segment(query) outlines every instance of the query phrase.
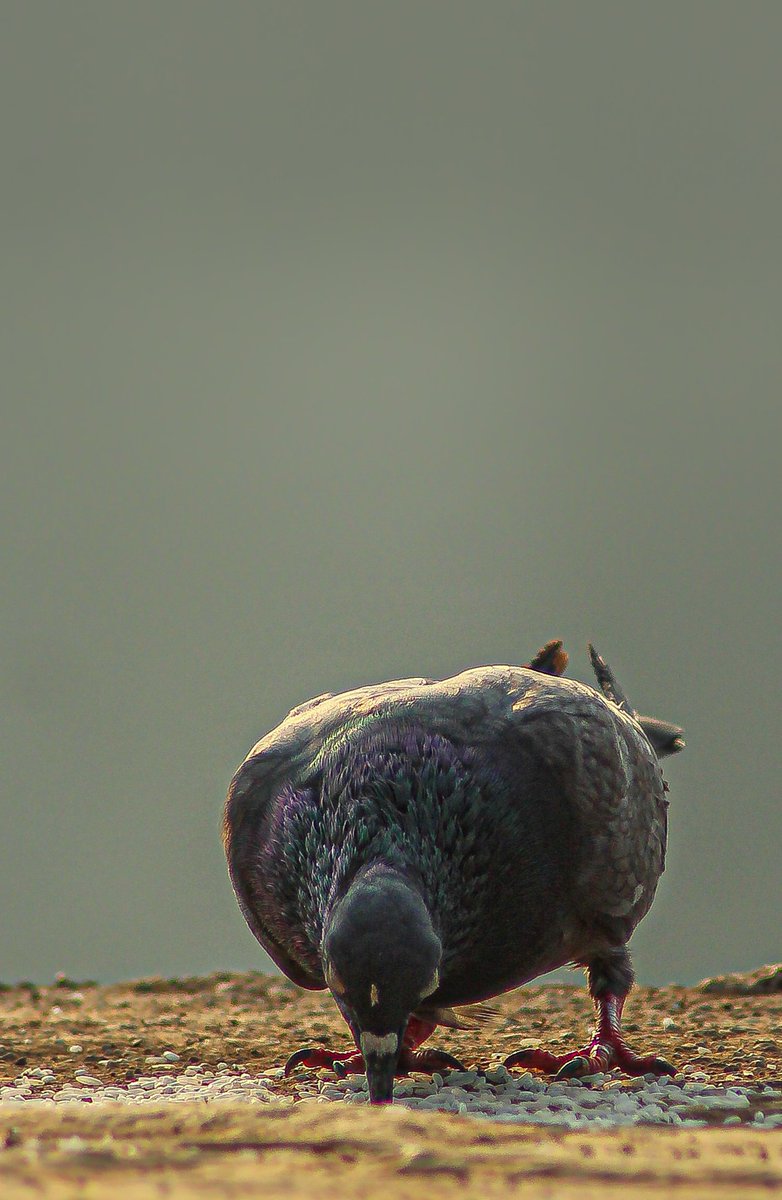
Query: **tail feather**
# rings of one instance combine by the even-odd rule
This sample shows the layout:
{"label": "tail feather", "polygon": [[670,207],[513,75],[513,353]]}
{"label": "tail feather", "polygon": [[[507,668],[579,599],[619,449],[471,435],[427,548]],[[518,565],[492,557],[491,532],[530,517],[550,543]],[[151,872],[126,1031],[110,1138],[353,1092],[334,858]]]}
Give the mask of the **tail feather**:
{"label": "tail feather", "polygon": [[659,758],[667,757],[684,749],[685,743],[682,729],[676,725],[656,718],[641,715],[633,708],[615,677],[612,670],[590,643],[588,647],[593,668],[603,694],[638,722]]}
{"label": "tail feather", "polygon": [[601,656],[597,652],[590,642],[588,648],[591,661],[597,680],[604,695],[619,707],[631,715],[635,715],[635,711],[615,677],[612,670]]}
{"label": "tail feather", "polygon": [[479,1028],[501,1016],[499,1010],[485,1003],[477,1003],[472,1005],[462,1006],[457,1009],[446,1007],[422,1008],[417,1011],[416,1015],[426,1020],[435,1022],[440,1025],[456,1029],[467,1030]]}
{"label": "tail feather", "polygon": [[683,729],[671,723],[655,718],[639,715],[637,719],[648,739],[657,753],[658,758],[666,757],[679,752],[684,749],[686,744],[683,735]]}
{"label": "tail feather", "polygon": [[528,665],[529,669],[535,670],[541,673],[558,676],[564,675],[570,657],[563,648],[563,643],[561,639],[554,639],[546,643],[537,653]]}

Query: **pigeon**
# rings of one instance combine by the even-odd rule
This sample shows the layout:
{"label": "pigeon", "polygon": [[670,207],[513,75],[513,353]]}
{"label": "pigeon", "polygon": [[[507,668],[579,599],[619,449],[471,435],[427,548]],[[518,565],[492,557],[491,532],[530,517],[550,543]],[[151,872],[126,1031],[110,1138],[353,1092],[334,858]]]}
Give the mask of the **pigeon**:
{"label": "pigeon", "polygon": [[231,780],[224,812],[223,839],[231,881],[249,928],[280,969],[303,989],[329,989],[356,1042],[352,1053],[307,1046],[289,1056],[285,1074],[300,1066],[366,1074],[371,1103],[391,1103],[395,1074],[459,1069],[462,1065],[445,1051],[422,1046],[438,1026],[466,1028],[491,1014],[484,1002],[567,963],[585,968],[598,1020],[588,1044],[559,1056],[544,1049],[522,1049],[507,1057],[505,1066],[537,1069],[564,1079],[617,1067],[631,1075],[675,1073],[664,1058],[633,1053],[622,1036],[621,1012],[634,979],[626,942],[651,905],[665,862],[668,798],[659,759],[683,748],[681,728],[639,714],[631,707],[608,665],[589,647],[599,689],[563,677],[568,657],[557,640],[544,646],[527,666],[478,666],[443,681],[413,677],[321,696],[299,706],[254,746]]}

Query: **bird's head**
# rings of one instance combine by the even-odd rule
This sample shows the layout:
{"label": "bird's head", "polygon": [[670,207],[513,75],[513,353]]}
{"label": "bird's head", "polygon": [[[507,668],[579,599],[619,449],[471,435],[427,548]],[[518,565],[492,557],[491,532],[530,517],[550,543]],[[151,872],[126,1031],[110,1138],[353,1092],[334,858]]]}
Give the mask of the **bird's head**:
{"label": "bird's head", "polygon": [[394,1076],[408,1019],[423,999],[437,991],[442,947],[421,894],[399,874],[372,867],[356,879],[328,915],[322,946],[324,975],[338,1005],[349,1024],[365,1062],[371,1103],[388,1103],[392,1100]]}

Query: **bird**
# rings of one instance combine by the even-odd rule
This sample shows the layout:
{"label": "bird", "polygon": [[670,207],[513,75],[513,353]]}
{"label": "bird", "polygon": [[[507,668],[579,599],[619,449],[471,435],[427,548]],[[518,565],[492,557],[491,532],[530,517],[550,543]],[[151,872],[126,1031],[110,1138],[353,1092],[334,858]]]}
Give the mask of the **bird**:
{"label": "bird", "polygon": [[621,1013],[634,978],[627,940],[650,907],[665,864],[668,798],[660,760],[684,747],[681,727],[636,713],[601,655],[589,648],[598,688],[563,677],[569,656],[554,639],[524,666],[476,666],[444,680],[409,678],[322,695],[300,705],[253,747],[230,781],[221,829],[230,878],[247,926],[283,973],[303,989],[329,989],[355,1041],[354,1052],[304,1046],[289,1056],[285,1069],[329,1067],[339,1075],[365,1072],[371,1104],[391,1103],[395,1075],[460,1069],[462,1064],[444,1050],[423,1046],[438,1026],[468,1028],[492,1015],[486,1001],[566,964],[584,967],[596,1012],[595,1032],[585,1045],[559,1056],[542,1048],[517,1050],[505,1059],[506,1067],[540,1070],[561,1079],[617,1068],[630,1075],[675,1073],[667,1059],[633,1053],[622,1035]]}

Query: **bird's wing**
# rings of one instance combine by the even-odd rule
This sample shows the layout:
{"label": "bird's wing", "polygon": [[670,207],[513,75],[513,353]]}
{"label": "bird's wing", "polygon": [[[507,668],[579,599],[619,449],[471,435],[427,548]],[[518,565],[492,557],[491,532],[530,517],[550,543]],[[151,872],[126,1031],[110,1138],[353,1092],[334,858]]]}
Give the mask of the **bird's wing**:
{"label": "bird's wing", "polygon": [[506,681],[506,727],[498,736],[506,747],[516,741],[526,754],[544,765],[555,779],[582,840],[574,882],[586,909],[623,940],[649,908],[664,864],[667,823],[665,785],[657,757],[635,718],[585,685],[551,677],[531,686],[521,672]]}
{"label": "bird's wing", "polygon": [[235,774],[229,787],[223,818],[223,842],[231,879],[240,908],[253,934],[279,968],[299,986],[316,990],[325,988],[325,983],[317,970],[309,971],[289,953],[272,930],[269,920],[264,918],[262,905],[257,895],[257,867],[260,851],[266,837],[274,803],[290,772],[290,762],[283,756],[270,753],[248,757]]}
{"label": "bird's wing", "polygon": [[275,931],[275,902],[263,896],[263,851],[270,847],[269,836],[286,787],[306,787],[317,773],[320,759],[327,756],[330,744],[358,722],[372,719],[372,713],[386,710],[396,697],[426,688],[431,681],[415,678],[375,685],[336,695],[327,692],[294,708],[281,723],[254,746],[231,781],[224,809],[223,841],[232,883],[241,909],[251,931],[277,965],[298,985],[316,990],[326,985],[310,946],[302,944],[296,958]]}

